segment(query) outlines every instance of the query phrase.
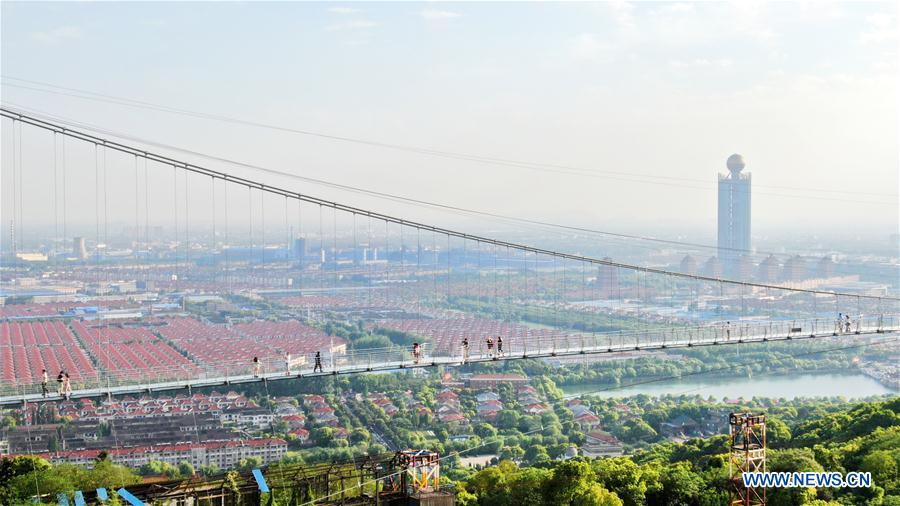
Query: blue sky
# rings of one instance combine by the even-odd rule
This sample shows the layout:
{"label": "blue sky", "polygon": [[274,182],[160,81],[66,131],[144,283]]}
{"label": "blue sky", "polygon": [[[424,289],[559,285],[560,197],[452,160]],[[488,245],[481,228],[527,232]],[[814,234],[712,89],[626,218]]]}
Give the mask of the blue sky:
{"label": "blue sky", "polygon": [[[715,178],[731,152],[742,152],[759,186],[753,218],[758,232],[787,228],[785,214],[820,228],[854,225],[884,234],[897,230],[897,206],[872,204],[862,192],[898,194],[897,11],[896,2],[512,3],[2,3],[2,74],[216,114],[379,141],[553,164],[708,181],[709,190],[615,179],[587,178],[438,159],[230,125],[25,90],[4,79],[3,100],[150,139],[339,182],[480,209],[614,229],[666,226],[714,230]],[[778,186],[828,189],[803,195],[839,197],[856,202],[784,197]],[[402,211],[392,204],[316,188],[317,193],[391,211]]]}

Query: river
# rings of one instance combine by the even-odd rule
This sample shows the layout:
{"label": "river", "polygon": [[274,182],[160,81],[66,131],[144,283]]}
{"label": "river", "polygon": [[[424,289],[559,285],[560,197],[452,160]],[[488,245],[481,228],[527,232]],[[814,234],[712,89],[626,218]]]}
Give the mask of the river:
{"label": "river", "polygon": [[[678,380],[669,380],[638,385],[617,387],[607,384],[561,386],[567,397],[588,393],[603,397],[624,397],[644,394],[655,396],[670,394],[675,395],[691,395],[712,396],[717,399],[743,397],[747,399],[754,397],[769,397],[782,398],[843,396],[847,398],[861,398],[870,396],[900,393],[863,374],[857,373],[801,373],[801,374],[731,378],[721,377],[689,377]],[[640,380],[626,380],[625,384]]]}

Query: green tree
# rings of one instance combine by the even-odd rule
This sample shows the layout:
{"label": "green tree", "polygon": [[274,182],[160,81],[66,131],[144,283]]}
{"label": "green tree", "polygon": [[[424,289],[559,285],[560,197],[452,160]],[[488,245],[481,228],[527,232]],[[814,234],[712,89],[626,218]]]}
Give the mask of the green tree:
{"label": "green tree", "polygon": [[551,474],[549,470],[537,468],[520,469],[509,481],[510,497],[510,504],[514,506],[544,506],[543,489]]}
{"label": "green tree", "polygon": [[358,444],[364,442],[368,442],[371,437],[369,431],[364,428],[358,427],[353,430],[350,434],[349,439],[351,444]]}
{"label": "green tree", "polygon": [[195,475],[195,469],[192,463],[187,461],[181,461],[178,465],[178,471],[181,476],[185,477],[189,477]]}
{"label": "green tree", "polygon": [[647,494],[648,503],[669,506],[690,506],[698,503],[700,494],[705,485],[703,479],[692,471],[690,464],[685,461],[663,467],[659,476],[659,488]]}
{"label": "green tree", "polygon": [[496,428],[491,425],[487,423],[478,423],[473,428],[474,433],[483,439],[487,439],[492,438],[497,436],[498,432]]}
{"label": "green tree", "polygon": [[647,491],[647,486],[642,468],[626,457],[616,457],[618,458],[597,459],[592,462],[592,466],[597,477],[598,482],[611,491],[615,492],[618,497],[622,500],[625,506],[640,506],[645,504],[645,495]]}
{"label": "green tree", "polygon": [[18,490],[13,490],[13,480],[20,476],[32,473],[40,473],[48,470],[52,467],[47,461],[41,458],[32,456],[19,456],[17,457],[0,459],[0,504],[13,504],[13,497],[19,497],[22,491]]}
{"label": "green tree", "polygon": [[215,475],[220,473],[221,471],[217,465],[213,464],[203,465],[200,468],[200,472],[203,476],[207,476],[207,477]]}
{"label": "green tree", "polygon": [[506,446],[501,450],[500,459],[517,461],[522,459],[525,455],[525,451],[518,445],[512,446]]}
{"label": "green tree", "polygon": [[859,470],[871,473],[873,482],[888,490],[896,489],[900,480],[898,476],[898,460],[900,460],[900,447],[889,450],[880,450],[870,453],[863,458]]}
{"label": "green tree", "polygon": [[61,473],[54,469],[48,468],[19,475],[7,482],[6,491],[7,500],[4,504],[16,505],[30,503],[30,498],[40,494],[45,495],[55,496],[59,493],[75,491],[76,483],[70,473]]}
{"label": "green tree", "polygon": [[558,505],[568,505],[581,504],[575,502],[577,498],[590,495],[588,491],[595,482],[596,476],[589,463],[579,458],[563,461],[554,467],[551,477],[547,481],[544,490],[545,501],[549,504]]}
{"label": "green tree", "polygon": [[772,447],[779,447],[787,445],[791,439],[791,434],[790,429],[786,423],[779,418],[774,416],[769,416],[766,420],[766,431],[767,443]]}
{"label": "green tree", "polygon": [[597,482],[587,484],[584,488],[578,489],[575,493],[572,502],[569,504],[580,506],[622,506],[623,502],[616,494],[605,489]]}
{"label": "green tree", "polygon": [[262,464],[262,460],[258,457],[248,457],[240,460],[238,465],[239,469],[245,471],[254,469],[259,468]]}
{"label": "green tree", "polygon": [[115,489],[140,482],[140,477],[130,469],[124,466],[115,464],[107,459],[95,463],[93,469],[79,473],[77,480],[79,488],[83,490],[95,490],[100,487],[111,489]]}
{"label": "green tree", "polygon": [[525,454],[524,456],[525,460],[531,463],[536,463],[550,460],[549,455],[545,446],[541,445],[531,445],[525,450]]}

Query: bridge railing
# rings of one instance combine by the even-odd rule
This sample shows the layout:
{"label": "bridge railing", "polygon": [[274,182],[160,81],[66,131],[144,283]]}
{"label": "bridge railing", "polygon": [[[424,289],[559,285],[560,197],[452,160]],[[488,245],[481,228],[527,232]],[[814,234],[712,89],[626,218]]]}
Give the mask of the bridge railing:
{"label": "bridge railing", "polygon": [[[850,330],[842,322],[839,328],[836,320],[821,318],[791,320],[722,322],[684,327],[593,333],[558,334],[538,337],[505,337],[501,348],[496,341],[489,350],[485,336],[469,336],[469,348],[463,349],[461,342],[437,348],[429,343],[422,344],[417,358],[410,347],[394,347],[350,350],[340,353],[321,352],[318,362],[314,353],[291,358],[290,368],[284,358],[263,358],[257,365],[249,359],[187,365],[109,371],[103,370],[72,381],[72,392],[111,391],[130,385],[146,385],[150,388],[184,387],[195,385],[253,381],[257,379],[409,368],[433,364],[449,364],[518,358],[575,355],[585,353],[618,352],[774,340],[815,336],[868,334],[878,331],[900,331],[900,316],[891,314],[863,316],[851,319]],[[19,383],[15,384],[0,384],[0,397],[41,393],[40,383]],[[58,393],[55,378],[51,378],[50,395]]]}

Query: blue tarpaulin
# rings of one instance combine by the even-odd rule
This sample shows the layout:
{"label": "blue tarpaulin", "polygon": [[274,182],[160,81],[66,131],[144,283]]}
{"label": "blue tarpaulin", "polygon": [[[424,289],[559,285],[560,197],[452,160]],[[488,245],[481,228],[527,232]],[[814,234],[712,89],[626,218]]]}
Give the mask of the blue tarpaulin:
{"label": "blue tarpaulin", "polygon": [[264,493],[268,493],[270,490],[262,473],[259,469],[253,469],[252,473],[258,485],[260,492]]}
{"label": "blue tarpaulin", "polygon": [[125,489],[126,488],[121,488],[117,490],[118,495],[120,496],[133,506],[144,506],[144,503]]}

